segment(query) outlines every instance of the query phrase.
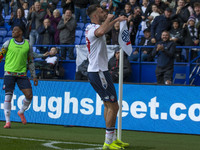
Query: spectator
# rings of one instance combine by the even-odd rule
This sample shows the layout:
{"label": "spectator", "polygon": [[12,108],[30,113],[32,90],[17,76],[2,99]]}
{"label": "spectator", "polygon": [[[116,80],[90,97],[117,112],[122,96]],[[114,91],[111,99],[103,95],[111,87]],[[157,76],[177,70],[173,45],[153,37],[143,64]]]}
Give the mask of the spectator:
{"label": "spectator", "polygon": [[52,13],[57,7],[57,3],[58,4],[60,0],[50,0],[48,1],[49,3],[49,7],[51,8],[49,8]]}
{"label": "spectator", "polygon": [[[151,43],[151,33],[149,29],[146,29],[142,32],[144,32],[144,37],[142,37],[140,43],[137,45],[142,46],[152,46],[155,44]],[[152,55],[151,57],[152,49],[153,48],[141,48],[141,61],[152,61]],[[131,55],[129,58],[130,61],[139,61],[140,56],[139,53],[139,48],[137,48]]]}
{"label": "spectator", "polygon": [[1,0],[2,5],[4,10],[4,16],[10,15],[9,14],[9,0]]}
{"label": "spectator", "polygon": [[100,3],[101,8],[106,9],[108,9],[108,4],[109,6],[108,1],[109,0],[102,0]]}
{"label": "spectator", "polygon": [[117,16],[118,16],[119,13],[117,12],[120,12],[120,9],[118,8],[121,3],[121,1],[119,0],[111,0],[109,4],[109,11],[113,14]]}
{"label": "spectator", "polygon": [[152,13],[152,5],[155,4],[159,10],[158,10],[161,15],[167,7],[167,5],[163,2],[160,0],[155,0],[155,2],[148,5],[148,6],[144,15],[145,15],[146,19],[149,15],[150,14]]}
{"label": "spectator", "polygon": [[[54,35],[55,31],[53,27],[52,25],[51,27],[51,23],[49,19],[45,19],[43,22],[43,26],[42,24],[37,30],[39,34],[39,38],[37,44],[40,45],[54,45]],[[43,47],[38,48],[40,49],[40,53],[43,54],[48,51],[48,47],[45,46]]]}
{"label": "spectator", "polygon": [[[169,30],[170,34],[170,41],[173,41],[174,42],[176,46],[181,46],[183,43],[183,32],[182,27],[181,29],[178,21],[179,20],[174,20],[172,24],[172,27],[170,31]],[[182,50],[180,49],[176,49],[175,56],[176,61],[179,62],[180,62],[182,58],[181,59],[181,54]]]}
{"label": "spectator", "polygon": [[39,1],[41,5],[41,9],[45,10],[46,12],[46,10],[49,6],[48,0],[38,0],[38,3]]}
{"label": "spectator", "polygon": [[57,51],[58,51],[56,47],[52,47],[50,51],[46,53],[50,56],[46,57],[45,61],[36,62],[35,65],[36,68],[41,70],[43,72],[40,72],[36,75],[40,77],[41,76],[47,78],[52,78],[55,73],[50,71],[54,69],[56,64],[58,61]]}
{"label": "spectator", "polygon": [[160,15],[159,11],[158,10],[157,5],[153,4],[152,7],[152,12],[148,17],[147,25],[148,23],[147,27],[150,27],[150,23],[151,25],[152,23],[155,18],[156,17]]}
{"label": "spectator", "polygon": [[2,13],[0,13],[0,26],[4,26],[5,21],[4,20],[3,15],[2,17]]}
{"label": "spectator", "polygon": [[[60,30],[59,38],[60,40],[60,44],[63,45],[73,45],[75,41],[75,34],[76,24],[76,20],[72,17],[72,13],[71,10],[66,10],[64,15],[62,19],[60,21],[57,27],[58,30]],[[61,50],[61,59],[65,60],[66,58],[66,51],[70,52],[69,53],[69,59],[74,59],[73,47],[62,47]]]}
{"label": "spectator", "polygon": [[118,40],[119,33],[120,27],[120,22],[116,22],[114,25],[112,30],[111,31],[111,44],[114,45],[119,45]]}
{"label": "spectator", "polygon": [[161,15],[156,17],[151,25],[151,38],[152,36],[151,42],[154,43],[155,43],[161,40],[161,33],[165,30],[169,31],[171,26],[171,20],[170,18],[172,10],[170,8],[166,8],[165,12],[164,10],[164,15]]}
{"label": "spectator", "polygon": [[24,2],[22,8],[23,6],[24,12],[24,16],[27,20],[28,12],[29,12],[28,7],[28,3],[26,2]]}
{"label": "spectator", "polygon": [[28,3],[28,8],[29,10],[32,6],[32,4],[33,6],[35,2],[39,0],[24,0],[24,2]]}
{"label": "spectator", "polygon": [[[172,2],[175,7],[175,1],[171,0],[162,0],[162,2],[163,2],[168,6],[166,7],[170,7],[170,5]],[[172,5],[171,4],[171,6],[172,6]]]}
{"label": "spectator", "polygon": [[200,2],[196,2],[195,4],[194,2],[194,16],[196,19],[196,25],[198,29],[200,26]]}
{"label": "spectator", "polygon": [[131,8],[133,11],[135,7],[139,6],[139,5],[136,0],[129,0],[129,3],[131,4]]}
{"label": "spectator", "polygon": [[56,8],[53,12],[53,16],[51,13],[47,8],[47,15],[44,17],[50,19],[51,24],[53,27],[55,32],[54,37],[54,44],[58,45],[59,43],[60,45],[59,38],[59,34],[60,32],[57,28],[59,21],[60,23],[61,18],[60,11],[57,9]]}
{"label": "spectator", "polygon": [[89,0],[74,0],[74,4],[75,14],[76,22],[79,22],[80,18],[80,16],[81,16],[83,23],[86,24],[87,22],[87,18],[86,9],[89,3]]}
{"label": "spectator", "polygon": [[0,0],[0,12],[2,15],[3,6],[2,2]]}
{"label": "spectator", "polygon": [[23,0],[11,0],[10,4],[11,10],[11,14],[13,12],[14,14],[15,16],[18,8],[22,8]]}
{"label": "spectator", "polygon": [[134,9],[134,13],[128,17],[129,28],[130,36],[131,41],[132,45],[135,45],[135,42],[136,34],[138,30],[138,28],[142,20],[141,14],[141,10],[140,7],[135,7]]}
{"label": "spectator", "polygon": [[24,13],[23,8],[18,8],[16,14],[15,12],[16,16],[14,16],[14,13],[11,13],[11,17],[9,21],[9,25],[11,25],[11,29],[12,29],[16,26],[20,26],[19,25],[25,30],[27,22],[26,18],[24,17]]}
{"label": "spectator", "polygon": [[173,74],[174,66],[174,62],[175,46],[174,42],[170,41],[170,35],[168,31],[163,31],[161,37],[162,41],[158,42],[153,50],[152,55],[152,56],[156,56],[157,54],[157,65],[155,73],[156,71],[157,84],[164,84],[171,85],[172,83]]}
{"label": "spectator", "polygon": [[130,17],[128,16],[132,15],[133,12],[132,11],[131,4],[130,3],[126,3],[125,6],[124,10],[122,11],[121,11],[120,15],[125,15],[123,16]]}
{"label": "spectator", "polygon": [[142,16],[141,29],[143,32],[147,27],[146,22],[149,20],[147,19],[146,18],[144,15],[148,5],[149,1],[150,0],[143,0],[142,3],[142,8],[141,6],[142,13],[141,18]]}
{"label": "spectator", "polygon": [[[120,51],[118,48],[115,52],[114,56],[109,60],[108,64],[108,68],[112,78],[113,82],[118,83],[119,79],[119,61]],[[126,55],[124,55],[124,62],[123,73],[123,77],[124,81],[128,81],[127,80],[131,73],[131,66],[129,62],[129,60],[128,60]]]}
{"label": "spectator", "polygon": [[63,9],[63,13],[64,15],[66,10],[71,10],[73,14],[74,12],[74,5],[73,0],[62,0],[61,3],[61,5]]}
{"label": "spectator", "polygon": [[181,28],[185,22],[186,23],[190,15],[190,13],[188,9],[188,7],[185,2],[185,0],[178,0],[177,5],[177,6],[173,11],[171,18],[171,19],[175,20],[173,19],[177,19],[179,21]]}
{"label": "spectator", "polygon": [[89,62],[87,58],[86,60],[85,60],[81,63],[82,64],[78,66],[78,70],[75,74],[75,80],[88,80],[87,75],[87,70]]}
{"label": "spectator", "polygon": [[30,23],[29,28],[31,28],[29,38],[31,46],[35,44],[38,40],[39,35],[37,31],[38,27],[42,25],[44,18],[46,14],[46,13],[42,8],[41,10],[41,6],[40,2],[35,2],[33,6],[30,8],[27,19],[29,19],[27,20],[31,22]]}
{"label": "spectator", "polygon": [[[186,25],[186,23],[183,30],[184,44],[186,46],[198,46],[199,44],[199,32],[197,28],[195,26],[195,17],[191,16],[188,20],[187,24],[189,25]],[[194,52],[192,49],[191,54],[191,59],[195,58],[197,55],[196,48]],[[189,50],[186,51],[187,53],[186,52],[187,56],[187,60],[188,62],[190,58],[189,57]]]}

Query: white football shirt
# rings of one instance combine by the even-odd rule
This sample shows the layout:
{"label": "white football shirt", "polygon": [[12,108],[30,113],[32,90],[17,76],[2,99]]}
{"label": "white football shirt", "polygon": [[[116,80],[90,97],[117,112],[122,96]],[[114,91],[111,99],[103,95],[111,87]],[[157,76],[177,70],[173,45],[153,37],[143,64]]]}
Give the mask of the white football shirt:
{"label": "white football shirt", "polygon": [[87,71],[90,72],[108,71],[108,58],[107,53],[106,40],[105,35],[101,37],[96,37],[94,33],[96,29],[97,29],[101,26],[100,25],[94,24],[89,24],[86,29],[85,32],[86,42],[89,53],[88,57],[89,63]]}

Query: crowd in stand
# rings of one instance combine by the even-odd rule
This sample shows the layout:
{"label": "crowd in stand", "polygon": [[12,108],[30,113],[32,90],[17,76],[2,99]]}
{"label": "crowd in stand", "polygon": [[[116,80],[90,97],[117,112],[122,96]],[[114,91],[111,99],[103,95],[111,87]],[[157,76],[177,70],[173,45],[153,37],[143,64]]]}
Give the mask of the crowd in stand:
{"label": "crowd in stand", "polygon": [[[151,46],[155,46],[159,41],[163,41],[161,35],[163,31],[168,31],[170,35],[169,41],[174,42],[176,46],[200,46],[200,4],[199,0],[60,0],[0,0],[0,26],[4,26],[5,16],[11,15],[8,23],[12,29],[14,26],[19,25],[23,27],[25,31],[24,37],[29,39],[31,45],[39,44],[40,45],[73,45],[75,41],[76,24],[81,21],[85,24],[89,22],[86,12],[87,7],[92,4],[100,4],[103,10],[116,16],[125,15],[128,19],[127,23],[132,45]],[[152,48],[141,48],[141,60],[140,57],[139,48],[133,50],[131,56],[127,58],[131,61],[153,61]],[[106,34],[106,41],[108,45],[118,45],[119,23],[118,21],[111,31]],[[75,59],[73,47],[61,47],[60,55],[63,60],[68,56],[69,59]],[[182,49],[177,49],[174,53],[177,62],[185,61],[189,61],[189,50],[186,49],[186,58],[182,59]],[[195,57],[200,54],[196,49],[192,49],[191,58]],[[40,52],[44,53],[50,49],[47,47],[39,47]],[[138,31],[142,31],[143,33],[139,39],[139,43],[137,35]],[[59,8],[63,8],[61,13]]]}

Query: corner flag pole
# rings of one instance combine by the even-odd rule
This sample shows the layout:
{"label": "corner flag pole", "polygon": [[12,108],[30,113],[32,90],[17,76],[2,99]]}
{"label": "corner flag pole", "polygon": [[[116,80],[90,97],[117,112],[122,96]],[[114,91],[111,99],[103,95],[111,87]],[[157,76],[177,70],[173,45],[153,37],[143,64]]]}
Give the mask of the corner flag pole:
{"label": "corner flag pole", "polygon": [[119,89],[118,93],[119,91],[119,97],[118,95],[119,100],[119,104],[118,119],[118,124],[117,137],[120,141],[121,140],[122,124],[122,105],[123,89],[123,61],[124,53],[122,49],[123,48],[120,48],[120,52],[119,67]]}

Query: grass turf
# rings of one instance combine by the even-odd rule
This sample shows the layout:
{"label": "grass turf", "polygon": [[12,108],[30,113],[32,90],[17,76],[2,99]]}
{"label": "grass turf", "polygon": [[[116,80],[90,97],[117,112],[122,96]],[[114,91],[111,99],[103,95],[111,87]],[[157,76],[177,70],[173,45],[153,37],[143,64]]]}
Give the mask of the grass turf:
{"label": "grass turf", "polygon": [[[54,141],[59,141],[62,143],[56,143],[52,145],[58,147],[61,149],[76,149],[93,148],[97,146],[80,145],[76,143],[81,143],[98,144],[102,145],[104,141],[105,129],[90,128],[76,127],[68,127],[52,125],[30,124],[24,125],[20,123],[11,123],[11,129],[3,129],[5,122],[0,122],[0,149],[3,150],[28,150],[26,149],[33,150],[53,150],[53,148],[46,147],[41,145],[48,142],[49,140]],[[196,135],[171,134],[153,133],[145,132],[127,131],[122,131],[122,140],[126,142],[130,143],[130,147],[125,149],[130,150],[200,150],[200,136]],[[34,140],[28,140],[22,138],[36,139],[40,139],[42,141]],[[5,138],[5,136],[10,137],[18,137],[15,139]],[[73,142],[75,143],[67,144],[63,142]]]}

